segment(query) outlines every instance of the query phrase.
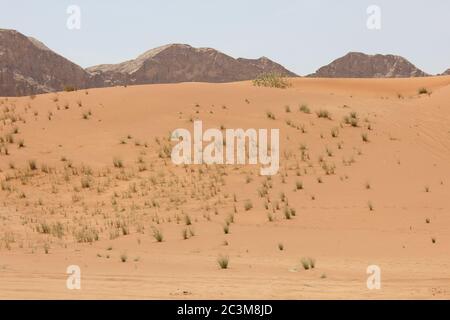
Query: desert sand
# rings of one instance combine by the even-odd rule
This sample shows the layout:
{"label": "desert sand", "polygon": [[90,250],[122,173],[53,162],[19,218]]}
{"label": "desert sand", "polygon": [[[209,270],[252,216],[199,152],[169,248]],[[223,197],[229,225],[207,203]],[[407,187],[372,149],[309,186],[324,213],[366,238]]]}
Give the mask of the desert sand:
{"label": "desert sand", "polygon": [[[0,298],[137,299],[360,299],[449,299],[450,292],[450,76],[403,79],[291,79],[292,87],[285,89],[254,87],[251,82],[217,84],[191,83],[132,86],[63,92],[16,98],[0,98],[0,170]],[[218,165],[175,166],[169,157],[172,143],[168,140],[171,131],[177,128],[191,129],[196,118],[209,128],[280,128],[280,172],[270,178],[259,175],[259,166]],[[68,290],[66,269],[70,264],[81,267],[81,290]],[[369,290],[366,285],[368,265],[378,265],[381,269],[381,290]],[[307,256],[315,261],[314,268],[305,270],[300,262]],[[228,269],[221,269],[217,261],[219,256],[229,257]],[[330,119],[317,116],[318,111],[329,115]],[[419,94],[419,88],[426,88],[427,93]]]}

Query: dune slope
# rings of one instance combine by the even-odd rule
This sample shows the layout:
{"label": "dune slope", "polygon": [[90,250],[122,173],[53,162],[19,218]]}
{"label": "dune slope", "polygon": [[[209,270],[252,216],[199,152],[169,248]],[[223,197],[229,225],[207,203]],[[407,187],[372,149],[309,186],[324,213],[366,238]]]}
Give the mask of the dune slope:
{"label": "dune slope", "polygon": [[[16,98],[0,98],[0,181],[0,298],[265,298],[269,299],[394,298],[450,298],[450,292],[450,232],[450,125],[450,76],[408,79],[291,79],[292,85],[289,89],[259,88],[248,82],[220,84],[190,83],[117,87]],[[177,128],[192,129],[195,119],[201,119],[205,128],[280,128],[280,171],[270,178],[259,175],[259,165],[175,166],[168,156],[173,144],[168,139],[170,132]],[[81,290],[68,290],[66,269],[70,264],[81,267]],[[366,269],[370,264],[381,267],[381,290],[368,290]],[[314,268],[305,270],[301,262],[303,257],[315,260]],[[220,256],[229,258],[228,269],[221,269],[217,261]]]}

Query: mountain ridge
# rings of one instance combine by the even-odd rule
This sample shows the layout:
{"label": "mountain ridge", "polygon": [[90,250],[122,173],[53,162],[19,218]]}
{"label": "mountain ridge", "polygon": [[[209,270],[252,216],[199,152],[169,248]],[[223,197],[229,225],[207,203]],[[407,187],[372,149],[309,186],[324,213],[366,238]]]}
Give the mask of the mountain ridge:
{"label": "mountain ridge", "polygon": [[126,78],[128,83],[135,84],[188,82],[192,81],[201,82],[228,82],[253,79],[263,72],[274,72],[286,76],[295,77],[297,75],[275,62],[265,57],[254,59],[240,58],[236,59],[215,49],[206,47],[196,48],[186,44],[178,44],[174,43],[151,49],[138,56],[137,58],[116,64],[105,64],[90,67],[86,69],[90,73],[104,76],[110,83],[122,83]]}
{"label": "mountain ridge", "polygon": [[72,86],[80,89],[89,87],[94,84],[94,79],[84,69],[60,55],[47,48],[43,43],[33,38],[25,36],[16,30],[0,29],[0,96],[17,96],[63,90],[67,86]]}
{"label": "mountain ridge", "polygon": [[405,58],[397,55],[387,54],[377,54],[371,55],[360,52],[350,52],[345,55],[320,68],[314,73],[307,76],[310,77],[346,78],[387,78],[410,77],[417,77],[428,76],[430,75],[419,69]]}
{"label": "mountain ridge", "polygon": [[186,82],[228,82],[255,79],[260,73],[274,72],[284,76],[296,77],[297,75],[275,62],[265,57],[254,59],[240,58],[236,59],[212,48],[195,48],[186,44],[169,44],[148,50],[136,58],[116,64],[104,64],[90,67],[85,69],[48,48],[44,43],[32,37],[28,37],[15,30],[5,29],[0,29],[0,96],[21,96],[58,91],[133,84],[171,83]]}
{"label": "mountain ridge", "polygon": [[[234,58],[213,48],[205,47],[196,48],[186,44],[172,43],[147,50],[133,59],[114,64],[102,64],[83,68],[48,48],[44,43],[32,37],[28,37],[15,30],[0,29],[0,96],[20,96],[58,91],[122,85],[189,82],[211,82],[215,83],[251,80],[264,73],[276,73],[286,77],[297,77],[298,75],[279,64],[264,56],[255,59],[245,58]],[[307,75],[307,77],[351,78],[389,78],[430,76],[403,57],[390,54],[375,54],[371,55],[360,52],[350,52],[345,55],[320,68],[314,73]],[[441,74],[450,76],[450,68]]]}

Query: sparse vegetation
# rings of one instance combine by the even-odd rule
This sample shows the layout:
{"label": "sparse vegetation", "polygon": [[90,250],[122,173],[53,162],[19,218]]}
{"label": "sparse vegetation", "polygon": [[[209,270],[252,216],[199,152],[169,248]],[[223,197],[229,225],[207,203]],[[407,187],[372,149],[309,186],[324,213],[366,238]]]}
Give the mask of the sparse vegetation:
{"label": "sparse vegetation", "polygon": [[33,160],[29,160],[28,163],[29,169],[33,171],[36,170],[37,170],[37,164],[36,160],[32,159]]}
{"label": "sparse vegetation", "polygon": [[97,230],[93,228],[85,226],[75,232],[74,236],[77,241],[77,242],[84,243],[91,243],[99,240],[99,235]]}
{"label": "sparse vegetation", "polygon": [[362,133],[361,136],[363,142],[369,142],[368,134],[366,133]]}
{"label": "sparse vegetation", "polygon": [[186,240],[189,238],[188,230],[187,228],[183,228],[182,231],[182,237],[185,241]]}
{"label": "sparse vegetation", "polygon": [[157,228],[153,227],[152,230],[152,234],[154,238],[157,242],[162,242],[163,240],[163,234],[161,230]]}
{"label": "sparse vegetation", "polygon": [[422,87],[418,89],[418,94],[421,95],[425,94],[429,94],[429,92],[427,88],[423,87]]}
{"label": "sparse vegetation", "polygon": [[356,112],[350,112],[350,114],[344,117],[344,123],[353,127],[358,127],[359,125],[359,120],[358,116]]}
{"label": "sparse vegetation", "polygon": [[253,208],[253,204],[252,204],[251,200],[246,200],[244,204],[244,207],[245,211],[248,211],[252,209]]}
{"label": "sparse vegetation", "polygon": [[301,264],[305,271],[306,270],[307,270],[315,268],[315,260],[313,258],[307,257],[305,257],[301,259]]}
{"label": "sparse vegetation", "polygon": [[227,269],[229,264],[229,257],[227,256],[222,255],[220,256],[219,257],[217,261],[221,269]]}
{"label": "sparse vegetation", "polygon": [[319,109],[321,110],[316,111],[316,114],[318,118],[323,118],[331,120],[331,113],[327,110],[323,109]]}
{"label": "sparse vegetation", "polygon": [[272,119],[270,120],[274,120],[276,119],[275,115],[270,111],[267,111],[266,114],[267,118]]}
{"label": "sparse vegetation", "polygon": [[71,92],[76,91],[75,87],[70,85],[68,85],[64,87],[64,91],[67,92]]}
{"label": "sparse vegetation", "polygon": [[113,164],[115,168],[122,168],[124,167],[123,162],[120,158],[115,157],[113,160]]}
{"label": "sparse vegetation", "polygon": [[331,129],[331,135],[333,138],[337,138],[339,135],[339,128],[335,127]]}
{"label": "sparse vegetation", "polygon": [[307,106],[309,105],[303,104],[299,107],[299,111],[304,113],[306,114],[310,114],[311,112],[310,108]]}
{"label": "sparse vegetation", "polygon": [[253,79],[253,84],[254,86],[263,87],[267,87],[284,89],[290,87],[291,85],[286,78],[279,74],[273,73],[265,73],[258,76],[254,81]]}

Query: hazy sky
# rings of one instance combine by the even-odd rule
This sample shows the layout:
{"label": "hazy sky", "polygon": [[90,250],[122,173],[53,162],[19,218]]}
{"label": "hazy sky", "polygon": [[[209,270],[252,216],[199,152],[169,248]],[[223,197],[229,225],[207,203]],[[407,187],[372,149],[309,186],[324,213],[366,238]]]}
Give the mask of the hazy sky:
{"label": "hazy sky", "polygon": [[[350,51],[361,51],[367,53],[390,53],[404,56],[418,67],[429,73],[440,73],[450,67],[450,0],[237,0],[70,0],[0,0],[0,28],[14,29],[40,40],[53,50],[83,67],[104,63],[115,63],[130,59],[151,48],[169,43],[186,43],[195,46],[212,47],[234,57],[256,58],[265,55],[301,75],[307,74]],[[66,25],[69,16],[66,12],[68,5],[78,5],[81,10],[81,30],[69,30]],[[369,30],[365,24],[369,16],[366,11],[371,4],[381,8],[381,30]]]}

